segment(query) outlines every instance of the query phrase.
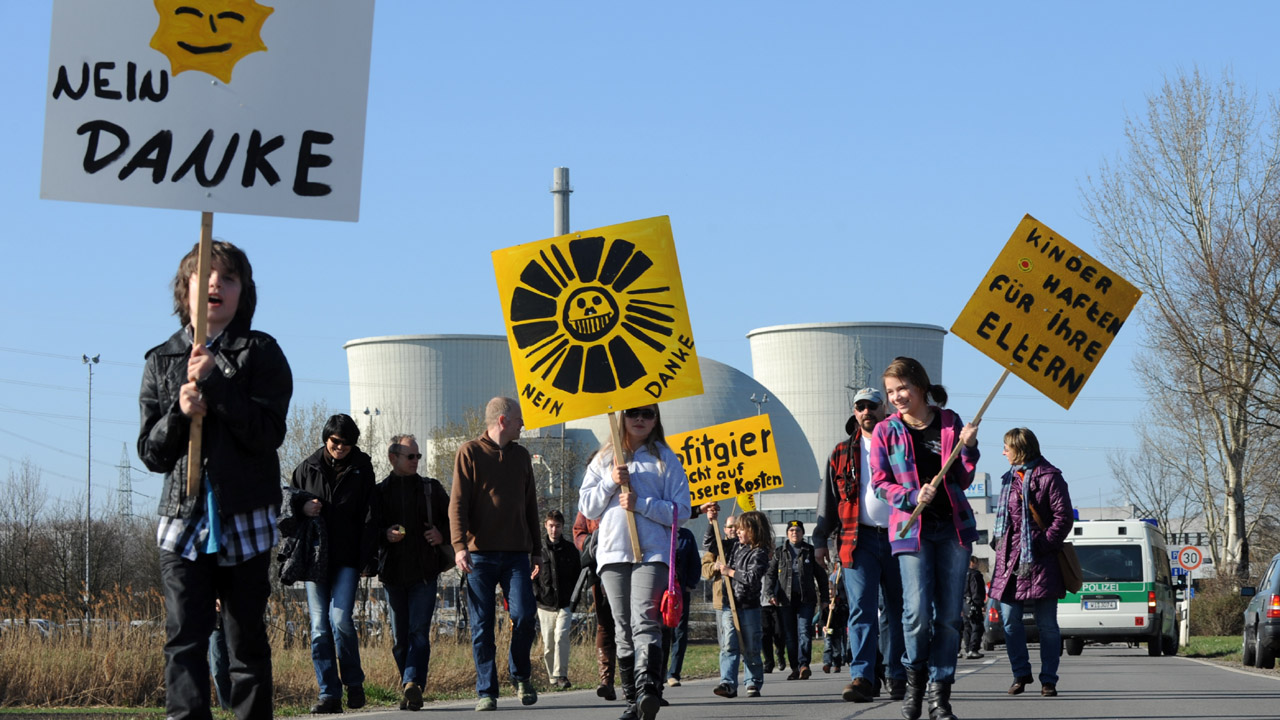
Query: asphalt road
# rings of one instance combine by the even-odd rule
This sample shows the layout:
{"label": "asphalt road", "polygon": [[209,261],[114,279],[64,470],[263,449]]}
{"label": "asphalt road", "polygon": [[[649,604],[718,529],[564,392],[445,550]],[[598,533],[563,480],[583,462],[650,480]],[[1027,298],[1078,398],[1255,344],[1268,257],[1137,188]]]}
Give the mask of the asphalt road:
{"label": "asphalt road", "polygon": [[[1042,719],[1199,718],[1219,720],[1251,718],[1280,718],[1280,673],[1239,668],[1179,657],[1149,657],[1145,649],[1116,646],[1087,646],[1082,656],[1062,656],[1058,698],[1041,698],[1038,683],[1028,687],[1025,694],[1011,698],[1005,692],[1012,680],[1007,659],[1000,648],[978,660],[961,660],[953,693],[953,709],[961,720],[1024,718]],[[886,700],[862,704],[844,703],[839,696],[848,676],[824,675],[819,671],[810,681],[786,681],[783,673],[768,674],[759,699],[723,699],[712,695],[716,680],[687,681],[682,687],[665,690],[671,705],[659,712],[659,720],[700,720],[722,718],[832,720],[850,718],[873,720],[900,719],[900,704]],[[596,697],[593,688],[541,694],[536,704],[525,708],[507,689],[499,700],[497,712],[553,720],[611,720],[621,714],[622,702],[608,703]],[[421,711],[432,718],[475,718],[474,700],[430,703]],[[427,720],[423,714],[394,710],[366,713],[390,720]]]}

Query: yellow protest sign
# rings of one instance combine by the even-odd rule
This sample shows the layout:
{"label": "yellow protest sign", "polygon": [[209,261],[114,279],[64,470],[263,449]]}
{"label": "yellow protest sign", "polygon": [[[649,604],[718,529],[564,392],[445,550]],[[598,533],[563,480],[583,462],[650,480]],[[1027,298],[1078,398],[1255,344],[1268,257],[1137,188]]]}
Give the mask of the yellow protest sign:
{"label": "yellow protest sign", "polygon": [[784,487],[775,440],[768,414],[762,414],[684,433],[667,435],[667,443],[680,458],[689,480],[691,500],[693,506]]}
{"label": "yellow protest sign", "polygon": [[1031,216],[1026,214],[950,330],[1068,410],[1128,317],[1142,293],[1132,284]]}
{"label": "yellow protest sign", "polygon": [[584,231],[495,251],[492,255],[525,426],[535,428],[650,403],[701,394],[702,384],[669,218],[663,216]]}

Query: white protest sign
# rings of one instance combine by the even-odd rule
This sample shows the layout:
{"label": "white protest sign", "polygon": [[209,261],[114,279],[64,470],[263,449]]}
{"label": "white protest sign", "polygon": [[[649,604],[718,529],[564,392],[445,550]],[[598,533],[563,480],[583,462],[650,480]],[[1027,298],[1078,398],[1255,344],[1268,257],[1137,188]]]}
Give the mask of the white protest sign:
{"label": "white protest sign", "polygon": [[47,91],[41,198],[191,210],[353,221],[358,220],[374,0],[279,0],[265,4],[249,0],[55,0]]}

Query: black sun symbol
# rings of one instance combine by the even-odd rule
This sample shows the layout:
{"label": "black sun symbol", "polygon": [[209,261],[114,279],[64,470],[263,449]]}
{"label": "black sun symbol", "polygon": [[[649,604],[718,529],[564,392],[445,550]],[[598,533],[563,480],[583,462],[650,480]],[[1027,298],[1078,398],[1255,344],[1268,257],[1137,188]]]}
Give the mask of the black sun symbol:
{"label": "black sun symbol", "polygon": [[604,236],[574,239],[567,243],[568,259],[557,244],[526,265],[510,302],[510,320],[516,344],[533,363],[530,369],[547,381],[554,372],[553,387],[568,393],[604,393],[628,387],[647,374],[632,344],[638,342],[660,354],[667,348],[661,338],[673,335],[672,304],[657,302],[670,290],[669,286],[644,287],[636,285],[655,263],[631,242],[616,238],[607,245]]}

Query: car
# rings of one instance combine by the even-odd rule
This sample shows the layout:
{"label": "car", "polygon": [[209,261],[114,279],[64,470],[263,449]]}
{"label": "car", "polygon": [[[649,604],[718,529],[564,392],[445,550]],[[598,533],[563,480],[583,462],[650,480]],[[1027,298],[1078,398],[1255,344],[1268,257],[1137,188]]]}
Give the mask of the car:
{"label": "car", "polygon": [[1274,668],[1277,654],[1280,650],[1280,553],[1272,557],[1257,586],[1245,586],[1240,589],[1240,594],[1251,599],[1244,612],[1244,623],[1242,643],[1242,665],[1268,669]]}
{"label": "car", "polygon": [[[984,612],[984,630],[982,638],[982,647],[984,651],[991,651],[998,645],[1005,645],[1005,633],[998,600],[988,597]],[[1029,602],[1024,609],[1023,616],[1023,623],[1028,643],[1039,643],[1038,628]]]}

